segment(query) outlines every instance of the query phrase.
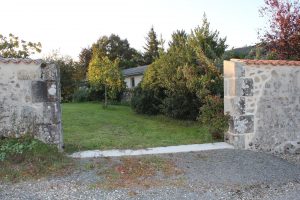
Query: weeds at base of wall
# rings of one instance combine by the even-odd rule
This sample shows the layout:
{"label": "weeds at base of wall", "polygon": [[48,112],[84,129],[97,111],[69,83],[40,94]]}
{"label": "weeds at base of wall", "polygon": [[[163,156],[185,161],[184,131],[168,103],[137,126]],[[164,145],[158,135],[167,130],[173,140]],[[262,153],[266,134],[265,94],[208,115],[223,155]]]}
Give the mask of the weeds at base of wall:
{"label": "weeds at base of wall", "polygon": [[67,158],[64,154],[59,152],[56,146],[52,145],[48,145],[41,142],[32,138],[27,136],[28,137],[16,138],[6,138],[0,140],[0,181],[6,181],[17,182],[23,180],[42,177],[52,175],[63,175],[67,174],[72,171],[74,165],[73,161],[69,158]]}

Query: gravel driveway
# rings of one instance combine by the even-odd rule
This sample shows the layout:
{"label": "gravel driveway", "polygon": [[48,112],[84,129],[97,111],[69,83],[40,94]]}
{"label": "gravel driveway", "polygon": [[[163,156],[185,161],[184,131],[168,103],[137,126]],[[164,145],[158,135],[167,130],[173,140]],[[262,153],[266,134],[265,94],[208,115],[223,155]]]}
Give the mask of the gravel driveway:
{"label": "gravel driveway", "polygon": [[[4,183],[0,184],[0,200],[25,199],[116,199],[217,199],[283,199],[300,200],[300,155],[294,156],[275,156],[263,153],[239,150],[215,150],[211,151],[158,155],[154,157],[158,161],[156,167],[164,166],[164,161],[168,167],[165,174],[160,172],[151,177],[152,173],[146,173],[149,184],[145,184],[142,182],[122,185],[125,187],[105,187],[106,182],[114,180],[118,177],[115,173],[110,174],[113,176],[106,176],[110,169],[120,169],[116,166],[123,162],[121,158],[111,158],[87,159],[77,160],[78,168],[72,174],[62,177],[53,177],[13,184]],[[120,170],[121,175],[127,171]],[[136,177],[132,180],[141,180]],[[148,156],[134,158],[147,158]],[[139,165],[141,168],[146,166]]]}

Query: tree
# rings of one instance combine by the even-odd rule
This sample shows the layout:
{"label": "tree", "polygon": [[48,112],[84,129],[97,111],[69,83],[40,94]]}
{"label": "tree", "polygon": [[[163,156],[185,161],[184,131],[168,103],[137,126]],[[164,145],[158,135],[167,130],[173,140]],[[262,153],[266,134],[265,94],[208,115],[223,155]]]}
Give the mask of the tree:
{"label": "tree", "polygon": [[8,38],[0,34],[0,57],[9,58],[27,58],[31,55],[36,53],[40,53],[41,51],[41,47],[42,47],[40,42],[36,43],[31,42],[27,42],[23,40],[20,40],[19,37],[16,36],[10,33],[8,37]]}
{"label": "tree", "polygon": [[67,56],[62,56],[58,51],[54,51],[46,57],[44,59],[45,61],[54,63],[60,68],[61,92],[62,101],[65,102],[71,102],[75,91],[79,88],[82,82],[85,78],[86,73],[86,69],[79,63],[73,60],[71,57]]}
{"label": "tree", "polygon": [[[147,93],[139,92],[147,97],[147,101],[151,102],[161,102],[160,105],[154,107],[160,107],[160,112],[173,118],[181,119],[196,120],[199,116],[200,109],[206,102],[206,95],[218,96],[222,96],[223,86],[223,80],[221,74],[216,65],[222,57],[227,45],[225,44],[226,38],[219,38],[219,31],[211,31],[205,16],[202,26],[196,27],[190,35],[183,31],[177,31],[172,34],[172,39],[169,43],[169,48],[166,53],[162,55],[151,64],[144,75],[141,85],[143,91],[152,91]],[[139,105],[138,98],[136,98],[134,104]],[[155,99],[151,101],[151,94]],[[142,111],[146,113],[145,108]],[[160,97],[160,101],[156,100]]]}
{"label": "tree", "polygon": [[181,48],[185,46],[186,46],[187,42],[188,34],[183,30],[178,30],[174,32],[171,36],[171,41],[169,43],[169,47],[172,48]]}
{"label": "tree", "polygon": [[85,70],[85,73],[87,73],[89,64],[91,60],[92,56],[92,48],[88,48],[90,47],[86,48],[83,48],[80,53],[79,56],[79,62]]}
{"label": "tree", "polygon": [[151,64],[153,61],[159,57],[159,43],[157,37],[156,32],[155,32],[153,27],[152,26],[146,38],[146,46],[144,47],[145,51],[144,55],[145,63],[147,64]]}
{"label": "tree", "polygon": [[93,50],[93,56],[89,65],[88,74],[88,79],[91,84],[92,85],[96,87],[101,87],[103,84],[105,91],[105,98],[104,109],[105,107],[106,109],[107,105],[108,96],[112,98],[115,97],[116,93],[120,91],[124,88],[124,82],[123,82],[121,73],[119,67],[119,61],[117,58],[115,61],[111,61],[107,56],[101,56],[101,53],[97,52],[97,50]]}
{"label": "tree", "polygon": [[191,36],[192,39],[194,44],[199,46],[198,47],[202,50],[206,57],[215,63],[221,58],[224,53],[226,48],[227,48],[226,41],[226,36],[225,38],[221,38],[218,31],[216,30],[212,31],[210,28],[210,24],[207,19],[206,15],[204,12],[203,18],[202,25],[197,27],[192,31]]}
{"label": "tree", "polygon": [[160,38],[158,42],[158,48],[159,56],[163,55],[165,52],[165,42],[166,42],[163,38],[161,33]]}
{"label": "tree", "polygon": [[143,55],[141,52],[134,49],[133,50],[133,56],[132,60],[131,60],[133,64],[129,67],[134,67],[138,66],[145,65],[145,63]]}
{"label": "tree", "polygon": [[132,48],[131,48],[129,43],[127,39],[121,39],[118,35],[112,34],[108,37],[109,36],[104,36],[100,37],[96,43],[92,45],[92,48],[96,48],[101,55],[99,56],[107,57],[112,61],[119,59],[119,64],[120,68],[124,69],[127,68],[135,67],[141,63],[139,52]]}
{"label": "tree", "polygon": [[283,59],[300,60],[300,4],[298,0],[265,0],[265,4],[260,10],[262,16],[268,17],[268,24],[269,28],[265,30],[265,33],[261,37],[262,41],[266,46],[268,53],[271,54],[279,59]]}

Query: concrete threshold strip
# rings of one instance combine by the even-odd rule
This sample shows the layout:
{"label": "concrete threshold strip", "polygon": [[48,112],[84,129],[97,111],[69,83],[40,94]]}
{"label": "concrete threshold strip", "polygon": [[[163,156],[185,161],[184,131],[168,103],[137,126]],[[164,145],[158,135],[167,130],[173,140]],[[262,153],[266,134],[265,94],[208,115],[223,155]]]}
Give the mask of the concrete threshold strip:
{"label": "concrete threshold strip", "polygon": [[227,143],[223,142],[220,142],[216,143],[197,144],[187,145],[172,146],[162,147],[149,148],[145,149],[133,150],[127,149],[129,150],[106,150],[102,151],[98,150],[92,150],[86,151],[76,152],[70,155],[69,156],[73,158],[88,158],[107,157],[111,157],[132,156],[144,155],[157,154],[162,154],[175,153],[190,152],[205,151],[209,150],[228,149],[233,149],[235,148],[231,145]]}

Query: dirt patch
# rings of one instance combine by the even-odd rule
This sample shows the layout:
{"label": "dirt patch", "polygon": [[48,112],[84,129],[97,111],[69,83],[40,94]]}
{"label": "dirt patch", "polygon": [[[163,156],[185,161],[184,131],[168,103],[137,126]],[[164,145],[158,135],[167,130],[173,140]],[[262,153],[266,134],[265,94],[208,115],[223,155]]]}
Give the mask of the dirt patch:
{"label": "dirt patch", "polygon": [[[111,166],[102,167],[98,173],[99,176],[104,176],[106,180],[102,183],[95,184],[98,187],[109,189],[124,188],[131,188],[136,187],[149,188],[153,186],[178,185],[184,185],[184,179],[179,176],[183,174],[183,170],[179,169],[172,160],[154,156],[149,157],[130,157],[122,158],[117,162],[113,162]],[[164,177],[164,179],[160,178]]]}

